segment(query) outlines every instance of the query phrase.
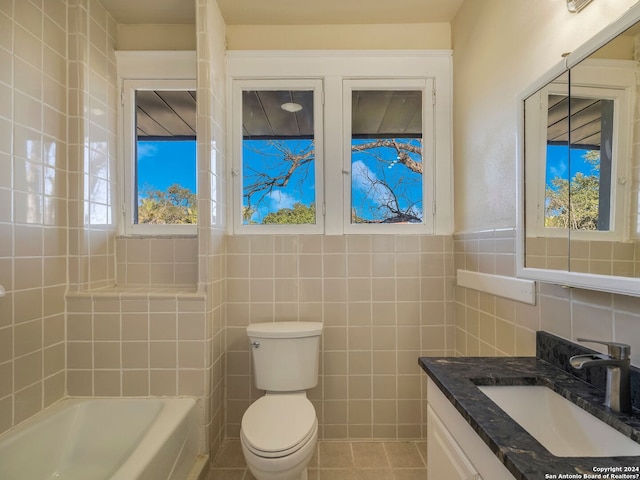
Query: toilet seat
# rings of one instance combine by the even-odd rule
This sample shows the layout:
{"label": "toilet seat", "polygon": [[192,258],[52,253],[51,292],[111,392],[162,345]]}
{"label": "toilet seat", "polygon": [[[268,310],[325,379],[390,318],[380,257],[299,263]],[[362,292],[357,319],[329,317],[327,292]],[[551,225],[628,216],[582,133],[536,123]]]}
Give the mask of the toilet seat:
{"label": "toilet seat", "polygon": [[317,420],[314,407],[305,395],[295,394],[270,394],[262,397],[249,406],[242,418],[241,425],[241,438],[246,447],[256,455],[261,457],[272,458],[284,457],[300,449],[317,432]]}

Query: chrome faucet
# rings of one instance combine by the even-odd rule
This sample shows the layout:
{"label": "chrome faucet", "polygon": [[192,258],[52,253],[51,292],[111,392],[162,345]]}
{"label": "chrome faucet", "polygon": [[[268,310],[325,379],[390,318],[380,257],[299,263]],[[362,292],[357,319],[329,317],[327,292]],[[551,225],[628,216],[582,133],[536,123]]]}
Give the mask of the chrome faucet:
{"label": "chrome faucet", "polygon": [[607,367],[606,392],[605,405],[615,411],[626,413],[630,413],[632,409],[630,387],[630,345],[616,342],[606,342],[581,338],[577,338],[577,341],[595,343],[608,346],[608,354],[593,354],[577,355],[570,358],[570,365],[577,370],[598,366]]}

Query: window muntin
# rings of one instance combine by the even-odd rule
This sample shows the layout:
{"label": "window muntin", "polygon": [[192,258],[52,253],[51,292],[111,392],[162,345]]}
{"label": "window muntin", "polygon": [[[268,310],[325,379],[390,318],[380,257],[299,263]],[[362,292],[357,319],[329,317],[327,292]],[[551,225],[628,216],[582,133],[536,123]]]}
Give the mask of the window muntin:
{"label": "window muntin", "polygon": [[286,232],[292,229],[321,233],[323,225],[317,205],[322,205],[322,184],[321,109],[316,106],[321,104],[322,82],[314,79],[297,81],[285,80],[234,81],[234,102],[238,102],[242,116],[234,124],[234,166],[233,173],[236,178],[236,195],[240,192],[242,200],[235,202],[234,222],[237,230],[251,231],[258,228],[260,232]]}
{"label": "window muntin", "polygon": [[123,100],[125,147],[125,234],[196,234],[197,220],[196,104],[195,81],[191,80],[125,80]]}

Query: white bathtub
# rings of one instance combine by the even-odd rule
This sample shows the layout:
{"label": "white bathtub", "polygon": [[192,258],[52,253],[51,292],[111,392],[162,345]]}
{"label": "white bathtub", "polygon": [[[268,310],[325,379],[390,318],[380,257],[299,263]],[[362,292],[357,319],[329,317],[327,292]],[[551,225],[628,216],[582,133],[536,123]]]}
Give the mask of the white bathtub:
{"label": "white bathtub", "polygon": [[207,458],[198,454],[199,446],[195,400],[187,398],[93,398],[89,399],[65,399],[0,437],[0,479],[7,480],[186,480],[197,479]]}

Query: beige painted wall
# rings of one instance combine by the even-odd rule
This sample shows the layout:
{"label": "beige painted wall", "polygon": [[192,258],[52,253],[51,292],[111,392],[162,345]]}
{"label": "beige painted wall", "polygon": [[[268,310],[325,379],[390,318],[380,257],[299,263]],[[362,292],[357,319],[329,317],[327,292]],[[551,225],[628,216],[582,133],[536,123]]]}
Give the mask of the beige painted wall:
{"label": "beige painted wall", "polygon": [[367,25],[227,25],[227,48],[231,50],[308,50],[313,49],[326,50],[373,49],[451,49],[451,29],[449,23],[431,23],[427,24]]}
{"label": "beige painted wall", "polygon": [[121,51],[184,50],[196,50],[196,36],[195,25],[175,24],[177,25],[133,24],[119,24],[117,32],[117,45],[116,49]]}
{"label": "beige painted wall", "polygon": [[[557,62],[563,52],[571,51],[635,4],[635,0],[597,0],[577,15],[567,13],[561,2],[546,0],[528,4],[503,0],[476,1],[465,1],[453,24],[454,72],[454,153],[456,232],[454,239],[455,268],[515,276],[515,239],[516,129],[516,95]],[[455,316],[456,330],[456,353],[462,355],[533,355],[535,351],[535,331],[544,330],[574,341],[578,337],[622,341],[631,345],[633,365],[640,366],[640,302],[638,298],[601,292],[566,288],[538,282],[536,306],[531,306],[461,287],[456,288]]]}
{"label": "beige painted wall", "polygon": [[454,73],[454,145],[455,227],[457,232],[467,232],[493,228],[514,227],[516,220],[516,96],[537,78],[561,60],[561,53],[570,52],[633,5],[637,0],[597,0],[578,14],[570,14],[560,1],[552,0],[536,1],[534,7],[528,2],[515,2],[507,0],[465,1],[453,22],[452,34]]}

